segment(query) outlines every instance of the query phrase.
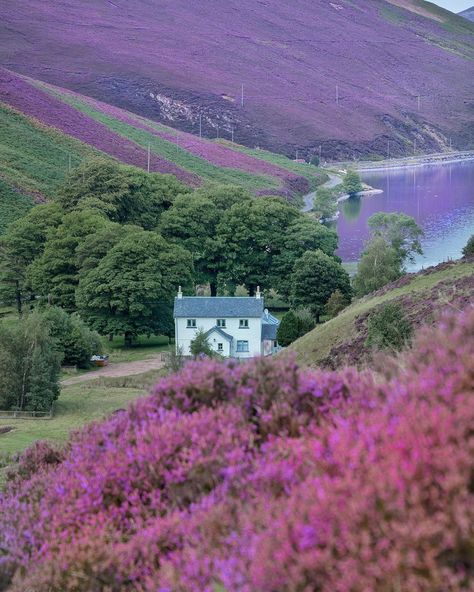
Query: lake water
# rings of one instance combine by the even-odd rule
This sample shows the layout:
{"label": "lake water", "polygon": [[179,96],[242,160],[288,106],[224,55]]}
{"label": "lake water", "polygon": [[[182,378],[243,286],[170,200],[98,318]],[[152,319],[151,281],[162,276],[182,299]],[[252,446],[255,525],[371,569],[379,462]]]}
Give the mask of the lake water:
{"label": "lake water", "polygon": [[474,161],[462,163],[439,165],[365,173],[361,176],[365,182],[375,188],[383,190],[381,194],[352,199],[340,204],[340,214],[337,224],[340,247],[338,252],[343,261],[357,261],[369,236],[367,221],[370,216],[378,211],[393,212],[403,212],[413,217],[425,232],[422,244],[424,255],[417,257],[415,264],[406,266],[413,271],[451,259],[457,259],[471,234],[474,234]]}

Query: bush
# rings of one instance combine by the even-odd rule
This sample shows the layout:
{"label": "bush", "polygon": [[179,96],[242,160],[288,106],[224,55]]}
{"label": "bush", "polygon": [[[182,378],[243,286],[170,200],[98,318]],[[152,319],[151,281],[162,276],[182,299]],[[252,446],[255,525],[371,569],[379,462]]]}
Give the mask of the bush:
{"label": "bush", "polygon": [[474,235],[472,235],[469,239],[462,252],[465,257],[472,255],[474,255]]}
{"label": "bush", "polygon": [[78,315],[71,315],[59,307],[48,307],[44,312],[45,319],[49,322],[51,335],[55,338],[59,351],[63,352],[63,363],[67,365],[73,365],[82,368],[89,367],[91,355],[102,353],[102,346],[99,335],[95,331],[91,331]]}
{"label": "bush", "polygon": [[404,312],[400,305],[395,302],[382,305],[381,307],[370,315],[368,322],[368,336],[366,342],[367,346],[379,349],[390,349],[399,351],[409,343],[413,332],[411,325],[405,316]]}
{"label": "bush", "polygon": [[293,310],[289,310],[288,312],[284,314],[278,327],[277,334],[277,340],[280,345],[284,347],[289,345],[296,340],[299,336],[298,318],[297,317]]}
{"label": "bush", "polygon": [[208,340],[206,333],[203,329],[198,329],[195,336],[194,340],[191,341],[190,347],[190,351],[194,358],[205,356],[211,358],[216,356],[217,354],[212,348]]}
{"label": "bush", "polygon": [[318,155],[313,155],[310,160],[310,164],[314,166],[319,167],[320,163],[320,159]]}
{"label": "bush", "polygon": [[332,318],[338,315],[342,310],[348,306],[349,302],[348,298],[338,289],[333,292],[327,302],[325,306],[325,311],[328,316]]}
{"label": "bush", "polygon": [[425,329],[409,352],[387,364],[379,375],[347,369],[340,373],[300,370],[291,360],[257,359],[247,363],[189,362],[180,373],[161,380],[150,396],[138,399],[127,411],[83,428],[73,436],[62,458],[53,450],[27,451],[24,472],[8,483],[0,499],[0,579],[10,592],[76,592],[83,589],[140,592],[156,590],[258,592],[395,590],[467,592],[471,588],[474,509],[472,437],[472,360],[474,356],[474,311],[443,319],[439,329]]}

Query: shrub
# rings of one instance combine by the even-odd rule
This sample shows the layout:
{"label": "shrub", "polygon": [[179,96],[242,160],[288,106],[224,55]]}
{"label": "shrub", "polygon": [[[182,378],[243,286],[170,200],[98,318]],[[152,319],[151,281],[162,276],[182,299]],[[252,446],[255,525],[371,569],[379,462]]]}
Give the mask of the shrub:
{"label": "shrub", "polygon": [[350,197],[354,196],[363,190],[363,188],[360,176],[357,172],[353,171],[348,171],[343,180],[343,189]]}
{"label": "shrub", "polygon": [[289,345],[295,341],[299,336],[298,318],[297,317],[293,310],[289,310],[288,312],[284,314],[278,327],[277,334],[277,338],[278,342],[281,346],[285,347]]}
{"label": "shrub", "polygon": [[332,293],[325,306],[325,311],[328,316],[332,318],[338,315],[349,303],[348,299],[344,295],[338,288]]}
{"label": "shrub", "polygon": [[468,591],[471,583],[474,511],[472,436],[472,375],[474,311],[443,319],[439,329],[424,329],[412,349],[399,359],[388,360],[381,375],[348,370],[338,373],[302,371],[290,360],[259,359],[243,364],[210,360],[188,363],[181,372],[160,381],[149,397],[139,399],[125,412],[89,426],[74,435],[62,459],[49,449],[26,453],[25,472],[9,482],[0,500],[0,579],[10,592],[75,592],[79,590],[180,591],[284,592],[406,589],[415,592],[437,590]]}
{"label": "shrub", "polygon": [[203,329],[199,329],[196,333],[195,337],[191,342],[190,347],[190,351],[194,358],[197,358],[201,356],[213,357],[217,354],[212,348],[207,337],[206,333]]}
{"label": "shrub", "polygon": [[399,351],[409,342],[413,331],[410,323],[405,316],[404,311],[397,302],[383,304],[380,308],[371,314],[368,320],[368,335],[366,345],[380,349],[391,349]]}

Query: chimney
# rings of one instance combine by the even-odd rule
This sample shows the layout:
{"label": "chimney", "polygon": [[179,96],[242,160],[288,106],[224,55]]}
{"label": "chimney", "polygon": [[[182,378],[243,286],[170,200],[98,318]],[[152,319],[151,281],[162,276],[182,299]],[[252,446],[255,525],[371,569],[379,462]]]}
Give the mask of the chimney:
{"label": "chimney", "polygon": [[181,285],[180,287],[179,285],[177,298],[181,299],[183,296]]}
{"label": "chimney", "polygon": [[260,286],[257,286],[256,292],[256,296],[254,296],[258,299],[262,298],[261,297]]}

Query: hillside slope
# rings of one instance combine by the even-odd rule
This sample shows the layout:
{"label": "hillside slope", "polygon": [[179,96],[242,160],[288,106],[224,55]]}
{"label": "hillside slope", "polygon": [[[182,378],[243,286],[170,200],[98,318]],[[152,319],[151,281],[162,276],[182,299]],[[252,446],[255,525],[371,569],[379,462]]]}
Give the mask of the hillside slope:
{"label": "hillside slope", "polygon": [[474,24],[422,0],[297,0],[291,3],[284,0],[206,0],[190,5],[187,0],[103,0],[16,0],[2,5],[0,62],[10,69],[86,94],[197,134],[200,115],[206,136],[230,138],[232,127],[238,142],[252,147],[258,145],[294,156],[297,147],[301,154],[321,149],[325,158],[375,152],[385,154],[388,137],[392,139],[391,154],[410,153],[416,137],[419,149],[443,149],[452,135],[453,145],[464,149],[472,143],[473,109],[471,81],[474,77]]}
{"label": "hillside slope", "polygon": [[469,20],[474,22],[474,6],[470,8],[459,13],[459,15]]}
{"label": "hillside slope", "polygon": [[318,326],[312,331],[295,342],[286,350],[295,352],[300,363],[309,366],[318,366],[330,368],[338,368],[345,365],[362,364],[370,360],[371,352],[364,346],[367,335],[367,318],[379,305],[391,301],[395,301],[401,304],[406,312],[408,318],[414,327],[434,322],[443,309],[454,310],[462,309],[474,303],[474,258],[439,265],[414,274],[409,274],[379,291],[356,302],[328,322]]}
{"label": "hillside slope", "polygon": [[150,158],[150,171],[174,175],[189,186],[197,186],[210,182],[240,185],[257,194],[280,194],[290,198],[307,192],[326,180],[326,174],[313,166],[294,162],[283,156],[260,150],[251,150],[233,143],[220,140],[212,141],[170,128],[121,109],[64,89],[39,82],[0,68],[0,178],[12,188],[40,200],[51,197],[69,169],[85,158],[100,154],[106,154],[122,162],[148,169],[148,149]]}

